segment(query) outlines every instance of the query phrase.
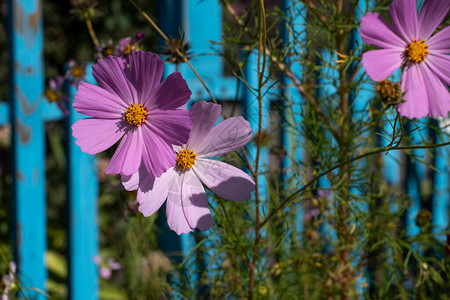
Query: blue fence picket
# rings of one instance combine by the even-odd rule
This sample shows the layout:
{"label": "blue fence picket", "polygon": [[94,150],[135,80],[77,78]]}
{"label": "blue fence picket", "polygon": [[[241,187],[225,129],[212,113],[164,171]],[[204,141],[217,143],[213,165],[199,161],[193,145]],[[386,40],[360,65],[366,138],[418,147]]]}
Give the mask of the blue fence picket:
{"label": "blue fence picket", "polygon": [[[283,76],[284,85],[290,86],[285,91],[286,102],[284,100],[283,108],[284,114],[283,119],[282,138],[281,136],[282,145],[288,155],[284,157],[281,163],[281,170],[282,168],[281,179],[282,183],[291,186],[299,186],[300,181],[299,174],[292,170],[293,165],[300,165],[304,160],[305,156],[305,152],[302,146],[304,141],[297,133],[296,129],[302,120],[302,107],[304,100],[298,90],[290,80]],[[285,0],[283,6],[285,12],[288,20],[292,17],[292,22],[286,22],[282,28],[287,43],[306,44],[306,7],[300,2]],[[293,73],[299,78],[303,79],[301,75],[303,72],[303,66],[297,61],[295,56],[291,57],[286,57],[285,63],[289,65]],[[296,230],[302,233],[304,226],[304,209],[301,203],[295,219]]]}
{"label": "blue fence picket", "polygon": [[[13,157],[12,165],[13,183],[13,193],[12,209],[14,220],[13,232],[15,259],[18,264],[22,286],[45,290],[45,283],[47,276],[45,266],[46,230],[45,179],[45,154],[44,125],[42,119],[42,98],[44,87],[44,79],[42,55],[43,45],[42,2],[37,0],[8,0],[9,46],[9,93],[10,115],[13,137],[12,141]],[[26,290],[27,297],[33,299],[45,299],[44,295],[35,291]]]}
{"label": "blue fence picket", "polygon": [[[98,226],[97,209],[98,189],[97,168],[95,156],[82,152],[79,146],[75,144],[75,139],[72,135],[71,127],[73,123],[85,117],[85,116],[76,112],[70,104],[69,115],[66,120],[67,148],[68,154],[67,175],[68,183],[67,187],[68,195],[68,250],[69,255],[68,259],[69,271],[69,299],[76,300],[98,299],[98,292],[99,284],[97,267],[93,260],[98,254]],[[86,69],[86,82],[95,84],[95,80],[92,75],[92,67],[90,64]],[[69,89],[69,93],[73,104],[73,97],[78,89],[71,85]]]}

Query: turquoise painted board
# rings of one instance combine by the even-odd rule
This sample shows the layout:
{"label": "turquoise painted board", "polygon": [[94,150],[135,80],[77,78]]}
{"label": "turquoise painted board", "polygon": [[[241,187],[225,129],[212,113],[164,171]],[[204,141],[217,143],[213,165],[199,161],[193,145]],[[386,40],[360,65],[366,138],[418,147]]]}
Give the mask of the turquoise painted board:
{"label": "turquoise painted board", "polygon": [[[12,203],[13,221],[13,232],[15,259],[18,264],[19,275],[24,287],[31,287],[44,290],[47,276],[45,265],[46,235],[46,218],[44,165],[45,153],[44,149],[45,145],[42,115],[42,98],[44,87],[44,74],[42,57],[43,43],[42,2],[37,0],[9,0],[8,4],[10,53],[9,66],[9,88],[10,118],[12,125],[13,139],[12,143],[13,151],[13,162],[12,166],[13,180],[13,199]],[[32,299],[45,299],[44,294],[30,290],[26,290],[27,298]]]}
{"label": "turquoise painted board", "polygon": [[[301,179],[297,173],[292,171],[292,166],[296,164],[299,165],[304,161],[305,155],[304,150],[301,146],[304,141],[297,133],[297,128],[302,120],[302,106],[305,100],[301,95],[298,90],[289,79],[283,77],[284,84],[289,86],[285,91],[286,100],[283,106],[284,112],[283,120],[282,145],[291,156],[286,156],[282,161],[281,167],[283,171],[281,174],[281,181],[287,185],[298,186]],[[284,35],[288,43],[306,44],[306,10],[303,4],[299,2],[288,0],[284,0],[284,6],[289,22],[284,23]],[[303,66],[297,61],[295,61],[295,57],[286,57],[285,63],[289,65],[293,73],[302,81]],[[296,230],[302,232],[304,228],[304,212],[303,205],[298,205],[300,206],[295,218]],[[292,24],[290,21],[289,15],[292,19]]]}
{"label": "turquoise painted board", "polygon": [[[82,300],[97,299],[99,286],[98,271],[94,259],[98,254],[98,228],[97,207],[98,191],[97,168],[96,160],[95,156],[82,152],[79,146],[75,144],[75,139],[72,135],[71,127],[73,123],[85,117],[75,111],[70,104],[69,115],[66,120],[67,127],[66,128],[67,137],[68,165],[67,173],[68,183],[68,210],[69,264],[69,299],[76,300]],[[95,80],[92,75],[92,65],[89,65],[86,70],[86,82],[95,84]],[[74,86],[69,86],[69,93],[73,102],[73,98],[77,90]]]}
{"label": "turquoise painted board", "polygon": [[9,118],[10,116],[8,103],[6,102],[0,102],[0,126],[6,123],[9,123]]}

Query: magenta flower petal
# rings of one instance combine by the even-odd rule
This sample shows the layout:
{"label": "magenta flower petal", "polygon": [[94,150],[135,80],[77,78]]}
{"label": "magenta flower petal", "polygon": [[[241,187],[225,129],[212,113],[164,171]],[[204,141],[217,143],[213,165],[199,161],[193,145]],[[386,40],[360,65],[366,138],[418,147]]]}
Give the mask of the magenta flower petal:
{"label": "magenta flower petal", "polygon": [[434,72],[434,74],[438,76],[440,80],[450,85],[450,56],[437,53],[431,53],[428,55],[428,59],[426,63],[429,68]]}
{"label": "magenta flower petal", "polygon": [[419,26],[419,31],[418,40],[425,40],[435,31],[438,26],[446,16],[450,7],[450,1],[434,0],[425,0],[418,16]]}
{"label": "magenta flower petal", "polygon": [[109,279],[111,277],[112,273],[111,269],[110,269],[106,267],[100,267],[99,270],[99,274],[101,278],[105,279]]}
{"label": "magenta flower petal", "polygon": [[203,159],[199,158],[193,169],[198,178],[210,189],[219,196],[227,200],[241,202],[251,198],[251,192],[255,190],[255,184],[253,179],[248,174],[237,168],[228,164],[219,161],[208,159]]}
{"label": "magenta flower petal", "polygon": [[151,175],[155,177],[158,177],[169,168],[174,166],[176,161],[176,155],[173,150],[173,148],[166,143],[158,134],[154,133],[151,129],[144,127],[144,133],[142,134],[144,142],[143,157],[143,161],[146,168]]}
{"label": "magenta flower petal", "polygon": [[129,105],[129,103],[135,103],[138,99],[136,90],[130,79],[130,72],[124,63],[123,59],[109,55],[107,58],[99,59],[97,63],[91,68],[93,69],[92,73],[100,86],[109,92],[117,96],[123,101],[125,105]]}
{"label": "magenta flower petal", "polygon": [[378,50],[373,50],[363,53],[362,58],[362,63],[366,72],[371,79],[375,81],[378,81],[386,79],[389,76],[403,64],[403,57],[402,59],[403,52],[402,50],[394,49],[376,49]]}
{"label": "magenta flower petal", "polygon": [[142,153],[143,143],[141,134],[141,130],[139,128],[124,135],[109,164],[105,169],[105,173],[110,174],[118,174],[131,175],[137,172],[141,164],[142,158]]}
{"label": "magenta flower petal", "polygon": [[221,106],[210,102],[203,101],[199,101],[192,106],[190,110],[193,120],[192,127],[189,140],[186,146],[187,149],[190,149],[201,143],[213,128],[220,116],[221,110]]}
{"label": "magenta flower petal", "polygon": [[167,171],[160,176],[161,177],[155,178],[148,176],[145,178],[141,187],[138,192],[137,200],[139,204],[139,211],[146,217],[153,215],[162,205],[168,196],[169,188],[174,180],[175,172],[173,168],[172,168]]}
{"label": "magenta flower petal", "polygon": [[165,142],[169,144],[180,145],[187,143],[189,137],[191,124],[192,124],[192,117],[190,112],[185,110],[177,110],[153,110],[149,115],[148,120],[146,124],[150,129],[152,131],[158,134]]}
{"label": "magenta flower petal", "polygon": [[181,188],[182,202],[182,206],[186,219],[188,223],[191,228],[198,228],[203,231],[207,230],[212,227],[213,223],[208,204],[206,193],[201,182],[197,176],[193,172],[189,172],[184,175],[182,184]]}
{"label": "magenta flower petal", "polygon": [[62,85],[63,84],[59,84],[58,85],[57,80],[56,80],[52,78],[53,79],[49,79],[49,85],[51,90],[55,91],[61,89]]}
{"label": "magenta flower petal", "polygon": [[118,129],[118,124],[119,120],[115,119],[86,118],[78,121],[72,125],[73,135],[76,139],[75,143],[80,147],[82,151],[91,154],[96,154],[107,149],[116,143],[124,134],[124,132]]}
{"label": "magenta flower petal", "polygon": [[155,102],[156,108],[164,110],[165,109],[176,109],[182,106],[188,102],[192,93],[191,92],[186,82],[182,77],[180,73],[175,72],[170,75],[156,88],[155,95]]}
{"label": "magenta flower petal", "polygon": [[[155,109],[157,105],[147,105],[147,100],[152,99],[160,86],[159,81],[162,73],[163,63],[157,55],[141,51],[131,53],[130,70],[123,59],[111,56],[99,60],[93,68],[93,73],[101,87],[83,84],[76,96],[77,100],[75,106],[80,112],[97,117],[107,123],[107,129],[124,136],[110,164],[106,170],[109,173],[119,173],[132,176],[138,169],[142,162],[152,176],[159,176],[170,167],[174,166],[176,157],[172,145],[180,146],[188,141],[192,120],[190,111],[175,109],[170,109],[169,105],[163,110]],[[98,138],[92,135],[87,147],[104,150],[104,145],[94,146],[98,141],[102,142],[106,138]],[[178,81],[171,88],[190,92],[184,80]],[[74,133],[74,137],[82,136],[86,133]],[[83,127],[75,126],[74,131]],[[113,133],[106,133],[107,138]],[[113,120],[116,127],[111,126]],[[179,74],[173,78],[178,78]]]}
{"label": "magenta flower petal", "polygon": [[126,111],[127,107],[124,102],[115,95],[97,86],[83,82],[78,86],[78,91],[75,96],[73,106],[76,111],[85,115],[94,117],[111,119],[115,118],[119,119],[122,118],[122,111]]}
{"label": "magenta flower petal", "polygon": [[401,48],[401,51],[404,51],[404,48],[408,45],[405,41],[396,34],[391,24],[385,21],[380,15],[376,13],[371,13],[369,12],[362,18],[359,31],[361,38],[365,43],[373,45],[382,48]]}
{"label": "magenta flower petal", "polygon": [[156,91],[156,88],[160,83],[164,68],[164,64],[160,57],[156,54],[139,50],[137,51],[133,51],[129,56],[131,81],[133,82],[136,88],[140,103],[144,104],[148,107],[152,107],[153,95]]}
{"label": "magenta flower petal", "polygon": [[142,162],[141,165],[136,173],[135,173],[131,175],[127,175],[121,174],[121,180],[122,184],[127,191],[133,191],[138,189],[139,188],[139,184],[144,181],[147,177],[150,177],[148,172],[145,167],[145,166]]}
{"label": "magenta flower petal", "polygon": [[443,83],[426,65],[422,65],[421,71],[423,75],[424,80],[428,96],[429,106],[429,111],[430,115],[434,118],[438,116],[447,117],[448,111],[450,111],[450,94],[447,88]]}
{"label": "magenta flower petal", "polygon": [[401,37],[406,41],[411,41],[416,38],[418,38],[418,25],[417,8],[416,1],[412,0],[393,0],[390,6],[389,14],[396,30]]}
{"label": "magenta flower petal", "polygon": [[168,196],[166,206],[167,221],[170,228],[176,232],[179,236],[182,233],[186,233],[190,232],[194,230],[194,228],[191,228],[187,220],[182,206],[181,187],[182,181],[185,173],[180,174],[176,173],[174,179],[169,187]]}
{"label": "magenta flower petal", "polygon": [[246,145],[250,140],[252,136],[252,131],[248,122],[242,117],[231,117],[221,122],[213,128],[207,136],[198,144],[193,148],[194,152],[198,154],[201,157],[212,157],[222,155],[238,149]]}
{"label": "magenta flower petal", "polygon": [[429,46],[429,51],[432,52],[444,54],[449,54],[450,52],[450,26],[447,26],[447,27],[441,30],[431,37],[427,42]]}
{"label": "magenta flower petal", "polygon": [[428,97],[422,73],[419,69],[418,65],[411,65],[406,68],[402,75],[402,84],[401,82],[402,91],[406,92],[403,98],[407,101],[398,105],[398,110],[401,115],[410,118],[420,118],[426,116],[429,112]]}

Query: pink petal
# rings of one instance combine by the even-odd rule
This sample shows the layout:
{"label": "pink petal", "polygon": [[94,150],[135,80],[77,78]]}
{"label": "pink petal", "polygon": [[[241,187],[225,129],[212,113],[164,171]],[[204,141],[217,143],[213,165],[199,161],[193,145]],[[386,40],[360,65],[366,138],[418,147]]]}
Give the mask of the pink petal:
{"label": "pink petal", "polygon": [[216,194],[225,199],[240,202],[251,198],[251,192],[255,190],[255,184],[252,178],[247,174],[241,170],[233,166],[219,161],[207,159],[203,159],[199,158],[193,168],[195,173],[204,184]]}
{"label": "pink petal", "polygon": [[419,24],[419,33],[418,40],[426,40],[435,31],[438,26],[446,16],[450,7],[450,1],[446,0],[426,0],[420,10],[418,18]]}
{"label": "pink petal", "polygon": [[421,68],[428,96],[430,116],[434,118],[438,116],[447,117],[448,113],[450,110],[450,94],[447,88],[441,80],[425,65]]}
{"label": "pink petal", "polygon": [[395,29],[406,42],[409,42],[417,38],[418,38],[418,25],[417,8],[416,1],[412,0],[393,0],[390,6],[389,14],[393,23]]}
{"label": "pink petal", "polygon": [[207,230],[212,227],[213,223],[208,204],[207,196],[202,184],[197,176],[192,172],[186,172],[183,180],[181,189],[182,201],[182,205],[185,216],[188,223],[191,228],[198,228],[203,231]]}
{"label": "pink petal", "polygon": [[201,142],[209,133],[213,128],[220,116],[221,110],[221,106],[210,102],[203,101],[199,101],[192,105],[189,111],[191,112],[193,120],[192,127],[189,138],[189,141],[187,142],[186,149],[190,149]]}
{"label": "pink petal", "polygon": [[152,95],[154,95],[156,87],[159,85],[163,72],[164,66],[163,62],[158,55],[149,52],[139,51],[133,51],[129,56],[131,80],[135,85],[140,103],[147,107],[150,107]]}
{"label": "pink petal", "polygon": [[94,85],[83,82],[78,87],[77,93],[75,94],[73,106],[76,111],[85,115],[101,118],[122,118],[122,114],[126,111],[127,107],[124,102],[115,95],[111,94],[106,90]]}
{"label": "pink petal", "polygon": [[137,172],[141,164],[142,158],[142,150],[143,146],[142,135],[140,128],[129,130],[125,135],[124,135],[109,164],[105,169],[105,173],[110,174],[118,174],[131,175]]}
{"label": "pink petal", "polygon": [[408,44],[394,32],[392,25],[385,21],[380,15],[376,13],[371,13],[369,12],[362,18],[359,31],[361,38],[365,43],[376,46],[382,48],[401,48],[403,52],[404,50],[407,45]]}
{"label": "pink petal", "polygon": [[120,39],[119,44],[119,45],[121,48],[131,43],[132,39],[131,37],[128,37]]}
{"label": "pink petal", "polygon": [[167,170],[175,165],[176,159],[176,155],[172,147],[165,142],[160,136],[155,133],[146,125],[143,129],[145,130],[142,135],[144,142],[143,157],[143,161],[147,170],[150,175],[154,177],[158,177]]}
{"label": "pink petal", "polygon": [[373,50],[363,53],[362,58],[362,63],[365,70],[368,75],[372,80],[376,81],[380,81],[385,79],[389,76],[403,64],[403,51],[396,49],[376,49],[378,50]]}
{"label": "pink petal", "polygon": [[398,105],[398,110],[401,115],[409,118],[410,119],[417,118],[421,118],[428,115],[429,111],[428,98],[423,76],[417,64],[414,64],[407,66],[402,75],[401,83],[402,91],[406,92],[403,98],[407,101]]}
{"label": "pink petal", "polygon": [[108,259],[108,264],[112,271],[113,270],[120,270],[122,268],[121,264],[114,259],[113,258],[109,258],[111,259]]}
{"label": "pink petal", "polygon": [[145,181],[143,185],[138,192],[137,200],[139,204],[139,211],[146,217],[153,215],[162,205],[167,198],[169,192],[169,188],[174,180],[178,175],[172,167],[160,176],[161,177],[156,178],[148,176],[145,184]]}
{"label": "pink petal", "polygon": [[101,278],[105,279],[109,279],[111,277],[112,273],[112,271],[108,268],[104,267],[100,267],[99,270],[99,274]]}
{"label": "pink petal", "polygon": [[185,104],[189,101],[192,94],[186,82],[182,76],[180,72],[175,72],[170,75],[156,88],[155,96],[155,104],[158,109],[175,109]]}
{"label": "pink petal", "polygon": [[434,73],[436,75],[443,81],[449,85],[450,85],[450,56],[437,53],[429,53],[427,56],[426,63],[427,65]]}
{"label": "pink petal", "polygon": [[203,139],[204,140],[191,149],[201,157],[211,157],[220,155],[234,151],[246,145],[250,140],[252,136],[252,131],[248,122],[242,117],[231,117],[221,122],[213,128],[207,136]]}
{"label": "pink petal", "polygon": [[58,86],[58,85],[55,79],[49,79],[49,86],[52,91],[57,91],[61,88],[59,87]]}
{"label": "pink petal", "polygon": [[124,135],[124,131],[120,130],[119,125],[122,120],[114,119],[87,118],[75,122],[72,126],[73,135],[76,139],[75,143],[81,148],[81,151],[91,154],[96,154],[109,148],[113,145]]}
{"label": "pink petal", "polygon": [[142,162],[141,165],[136,173],[135,173],[131,175],[127,175],[121,174],[121,180],[122,184],[127,191],[130,191],[137,190],[139,187],[140,182],[145,179],[148,175],[148,171],[146,170],[145,166]]}
{"label": "pink petal", "polygon": [[168,196],[166,206],[167,221],[170,228],[178,234],[191,232],[195,228],[191,228],[187,220],[182,206],[181,187],[182,181],[185,173],[175,174],[174,179],[169,187]]}
{"label": "pink petal", "polygon": [[187,143],[189,136],[191,130],[192,122],[191,112],[184,110],[153,110],[149,112],[146,124],[153,132],[161,137],[167,144],[180,145]]}
{"label": "pink petal", "polygon": [[450,26],[447,26],[447,27],[441,30],[431,37],[426,43],[429,47],[429,52],[445,54],[449,54],[450,52]]}
{"label": "pink petal", "polygon": [[109,55],[107,58],[99,59],[96,64],[92,67],[93,71],[92,70],[93,75],[101,87],[113,94],[116,95],[128,106],[129,103],[134,103],[138,99],[136,90],[130,80],[130,73],[128,69],[125,65],[123,59]]}

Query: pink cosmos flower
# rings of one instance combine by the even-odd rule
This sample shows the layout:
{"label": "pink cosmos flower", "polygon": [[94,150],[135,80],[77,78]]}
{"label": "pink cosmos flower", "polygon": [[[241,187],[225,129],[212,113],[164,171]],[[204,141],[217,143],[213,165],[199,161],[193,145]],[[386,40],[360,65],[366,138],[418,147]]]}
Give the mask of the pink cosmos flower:
{"label": "pink cosmos flower", "polygon": [[90,154],[94,154],[104,151],[122,139],[109,164],[104,171],[109,174],[118,174],[131,175],[137,172],[142,162],[146,170],[153,176],[157,177],[175,164],[177,157],[171,145],[181,145],[187,142],[191,128],[192,120],[190,112],[178,108],[186,104],[192,94],[180,73],[173,73],[160,83],[163,70],[163,61],[155,54],[142,51],[133,51],[129,58],[130,68],[126,67],[123,59],[111,56],[104,59],[99,59],[97,64],[93,66],[93,75],[101,87],[84,82],[80,84],[73,106],[77,112],[93,117],[79,120],[72,126],[73,134],[82,151]]}
{"label": "pink cosmos flower", "polygon": [[122,265],[113,258],[109,258],[108,260],[104,261],[104,259],[100,256],[95,256],[93,260],[94,260],[94,263],[98,266],[99,270],[99,274],[101,278],[106,279],[110,279],[112,275],[113,271],[122,269]]}
{"label": "pink cosmos flower", "polygon": [[219,105],[202,101],[194,104],[190,109],[193,118],[192,129],[188,142],[180,147],[175,147],[177,154],[177,164],[158,178],[154,178],[143,168],[131,176],[122,176],[122,183],[127,190],[138,190],[137,200],[139,204],[139,211],[147,217],[156,212],[167,198],[166,210],[169,227],[178,234],[190,232],[197,228],[205,231],[213,225],[208,205],[207,197],[202,182],[210,189],[224,199],[241,202],[251,197],[251,193],[255,188],[255,184],[252,178],[241,170],[226,163],[208,158],[218,156],[233,151],[242,147],[250,140],[252,131],[248,122],[241,117],[232,117],[214,126],[220,116],[221,109]]}
{"label": "pink cosmos flower", "polygon": [[49,79],[49,88],[45,90],[44,94],[47,99],[50,103],[56,103],[63,114],[64,116],[68,116],[69,115],[69,111],[66,106],[69,101],[69,96],[63,93],[63,85],[65,80],[65,76],[57,76],[53,79]]}
{"label": "pink cosmos flower", "polygon": [[9,270],[8,274],[2,276],[1,286],[2,285],[3,286],[3,290],[1,292],[1,300],[6,300],[15,299],[14,295],[17,291],[17,287],[16,282],[17,281],[16,274],[17,268],[15,262],[11,261],[10,263],[9,261]]}
{"label": "pink cosmos flower", "polygon": [[85,80],[86,71],[85,73],[86,66],[85,64],[81,64],[75,63],[77,62],[73,59],[69,61],[68,65],[69,69],[66,71],[65,78],[67,78],[70,84],[74,86],[74,87],[78,87],[81,81]]}
{"label": "pink cosmos flower", "polygon": [[125,59],[134,51],[138,50],[139,48],[139,44],[142,40],[145,34],[140,32],[135,35],[133,41],[131,37],[122,38],[119,42],[118,53],[117,55]]}
{"label": "pink cosmos flower", "polygon": [[425,0],[419,14],[417,14],[416,0],[392,0],[389,12],[393,24],[387,23],[378,13],[368,13],[362,18],[359,32],[363,41],[367,43],[382,48],[366,52],[362,56],[362,62],[366,72],[373,81],[380,81],[385,79],[401,66],[405,65],[401,80],[402,91],[406,93],[404,96],[405,102],[398,105],[400,114],[409,118],[419,118],[429,115],[433,117],[439,116],[446,117],[450,108],[450,94],[444,83],[450,85],[450,56],[446,55],[450,53],[450,27],[446,27],[435,35],[431,36],[437,27],[446,15],[450,6],[450,0]]}

